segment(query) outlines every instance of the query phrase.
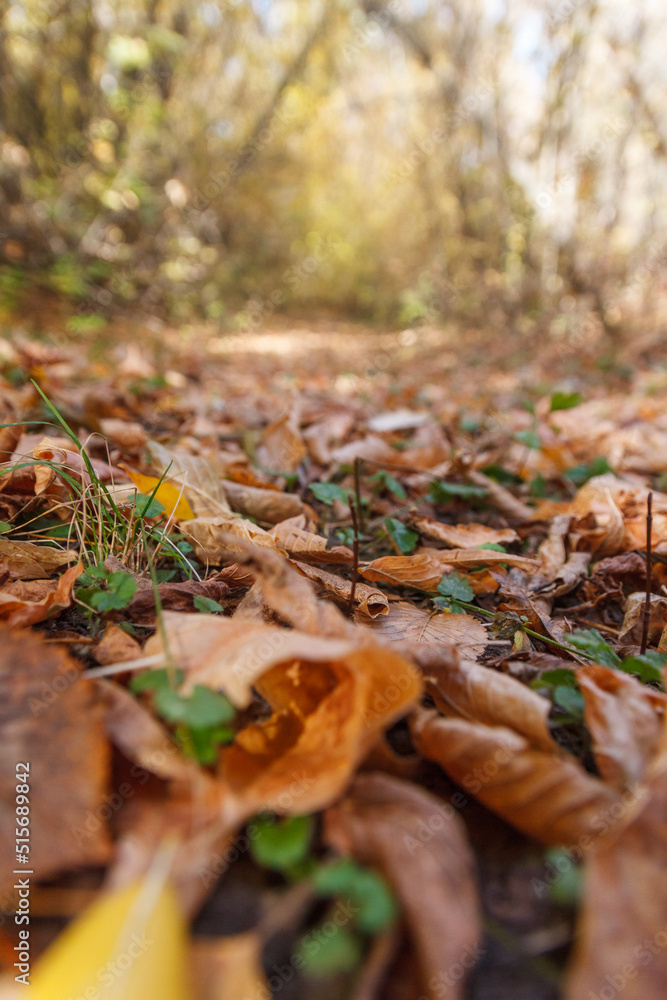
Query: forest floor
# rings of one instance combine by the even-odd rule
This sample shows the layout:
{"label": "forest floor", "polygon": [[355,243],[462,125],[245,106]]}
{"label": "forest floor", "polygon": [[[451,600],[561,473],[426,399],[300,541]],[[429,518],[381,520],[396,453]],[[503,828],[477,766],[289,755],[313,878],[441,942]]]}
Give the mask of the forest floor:
{"label": "forest floor", "polygon": [[[277,320],[269,328],[234,335],[129,318],[90,338],[56,329],[47,336],[13,322],[0,336],[0,618],[5,622],[0,667],[2,691],[0,1000],[14,996],[21,907],[14,871],[20,853],[30,859],[30,974],[36,998],[96,997],[130,930],[155,942],[112,977],[124,1000],[154,995],[173,1000],[307,1000],[436,1000],[661,999],[666,995],[667,893],[659,893],[666,844],[667,746],[663,665],[667,660],[667,362],[660,338],[651,334],[605,342],[532,341],[491,331],[426,328],[381,333],[350,323]],[[15,804],[29,820],[29,840],[14,837]]]}

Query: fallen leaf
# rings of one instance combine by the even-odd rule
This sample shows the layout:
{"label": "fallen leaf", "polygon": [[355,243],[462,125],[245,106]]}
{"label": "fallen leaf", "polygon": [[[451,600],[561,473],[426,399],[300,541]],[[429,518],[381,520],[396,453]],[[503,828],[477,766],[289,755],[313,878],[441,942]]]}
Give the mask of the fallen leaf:
{"label": "fallen leaf", "polygon": [[423,756],[440,764],[450,777],[489,808],[530,836],[547,844],[572,846],[603,832],[613,823],[620,798],[612,789],[586,773],[574,757],[546,752],[535,747],[523,736],[505,727],[491,726],[458,718],[443,718],[435,710],[421,709],[413,714],[411,730],[416,748]]}
{"label": "fallen leaf", "polygon": [[600,774],[611,785],[621,791],[633,787],[643,780],[646,769],[657,751],[665,705],[665,695],[644,685],[633,676],[601,665],[588,665],[577,668],[576,675],[586,703],[585,715],[586,723],[593,739],[593,749]]}
{"label": "fallen leaf", "polygon": [[275,524],[290,518],[299,516],[304,510],[304,503],[296,493],[284,493],[274,489],[267,489],[235,482],[226,479],[222,484],[223,489],[231,508],[245,517],[254,517],[258,522]]}
{"label": "fallen leaf", "polygon": [[412,515],[407,518],[409,524],[422,535],[445,544],[453,548],[470,549],[476,549],[485,544],[511,544],[519,540],[517,534],[512,528],[498,529],[491,528],[484,525],[475,523],[450,525],[428,517]]}
{"label": "fallen leaf", "polygon": [[56,615],[70,606],[74,584],[77,578],[83,571],[83,567],[80,563],[65,572],[59,579],[54,590],[49,590],[44,597],[37,600],[27,600],[19,598],[8,592],[0,592],[0,618],[6,619],[7,624],[11,627],[26,627]]}
{"label": "fallen leaf", "polygon": [[79,558],[74,551],[65,551],[48,546],[19,541],[14,541],[0,537],[0,574],[8,573],[10,578],[27,580],[46,579],[58,568]]}
{"label": "fallen leaf", "polygon": [[307,453],[307,450],[299,429],[297,415],[293,407],[291,410],[265,428],[257,449],[257,458],[261,466],[266,470],[276,473],[295,473]]}
{"label": "fallen leaf", "polygon": [[99,664],[103,665],[112,663],[123,662],[139,658],[141,654],[141,646],[134,638],[116,624],[110,623],[105,630],[104,635],[94,648],[95,658]]}
{"label": "fallen leaf", "polygon": [[386,616],[370,621],[358,618],[384,640],[393,641],[413,641],[417,643],[432,644],[450,643],[456,646],[466,658],[474,660],[482,653],[488,644],[489,638],[483,625],[471,615],[424,610],[405,602],[391,602]]}
{"label": "fallen leaf", "polygon": [[155,477],[143,475],[131,469],[125,465],[121,465],[140,492],[146,496],[153,496],[164,507],[167,517],[179,520],[192,520],[195,515],[184,493],[184,489],[170,482],[168,477],[161,480]]}
{"label": "fallen leaf", "polygon": [[2,731],[3,737],[0,759],[0,856],[2,860],[2,887],[12,885],[16,852],[16,786],[26,784],[30,805],[30,867],[39,879],[78,865],[101,863],[107,859],[109,846],[103,823],[90,836],[78,837],[75,833],[104,802],[109,766],[108,745],[104,737],[101,712],[92,683],[80,678],[80,668],[62,652],[31,632],[10,632],[3,627],[0,659],[0,701],[3,707]]}
{"label": "fallen leaf", "polygon": [[185,921],[174,893],[166,881],[164,868],[159,859],[153,870],[142,880],[122,889],[105,893],[80,917],[63,932],[37,963],[30,977],[30,996],[36,1000],[67,1000],[74,996],[121,997],[125,1000],[144,1000],[149,996],[158,996],[163,1000],[189,1000],[191,994],[188,986]]}
{"label": "fallen leaf", "polygon": [[[352,590],[352,582],[319,567],[309,565],[305,563],[293,560],[293,565],[310,580],[321,585],[338,603],[348,607]],[[354,591],[354,605],[359,613],[372,619],[388,614],[389,610],[389,602],[386,596],[379,590],[362,583],[357,582]]]}
{"label": "fallen leaf", "polygon": [[318,565],[339,564],[351,565],[353,561],[353,553],[349,548],[342,546],[327,547],[327,539],[310,531],[304,530],[301,524],[305,519],[301,516],[289,519],[274,526],[269,533],[275,541],[277,547],[291,557],[306,563],[314,563]]}
{"label": "fallen leaf", "polygon": [[[642,592],[635,592],[628,595],[626,601],[624,618],[620,630],[618,639],[620,643],[639,645],[642,640],[646,594]],[[667,597],[655,594],[651,594],[650,600],[648,630],[647,637],[649,646],[658,642],[667,624]]]}
{"label": "fallen leaf", "polygon": [[372,581],[380,581],[397,584],[407,584],[428,591],[435,591],[442,576],[454,567],[472,568],[486,565],[503,563],[534,571],[539,565],[536,561],[526,557],[489,550],[477,549],[468,550],[464,549],[442,550],[425,548],[410,556],[389,556],[376,559],[361,569],[362,575]]}
{"label": "fallen leaf", "polygon": [[441,712],[448,716],[458,717],[492,726],[505,726],[526,738],[532,746],[553,754],[559,749],[551,734],[548,724],[551,702],[512,677],[458,656],[457,651],[438,645],[413,649],[413,656],[428,682],[428,690]]}
{"label": "fallen leaf", "polygon": [[463,826],[452,805],[407,782],[379,773],[358,775],[344,800],[325,814],[324,838],[339,852],[352,855],[363,864],[377,866],[393,887],[400,901],[419,962],[423,989],[431,996],[446,996],[452,1000],[462,997],[465,976],[447,976],[454,967],[472,969],[480,955],[481,933],[474,864]]}

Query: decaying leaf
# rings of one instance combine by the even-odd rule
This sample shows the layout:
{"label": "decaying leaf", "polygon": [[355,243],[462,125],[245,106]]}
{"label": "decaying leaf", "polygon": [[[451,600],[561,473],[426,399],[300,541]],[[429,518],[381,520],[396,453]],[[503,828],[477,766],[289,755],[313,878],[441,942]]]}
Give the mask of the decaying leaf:
{"label": "decaying leaf", "polygon": [[435,591],[442,576],[456,567],[467,569],[488,565],[507,564],[534,571],[540,566],[536,561],[523,556],[482,549],[458,549],[442,550],[425,548],[410,556],[389,556],[375,559],[361,570],[363,576],[372,581],[381,581],[397,585],[406,584],[428,591]]}
{"label": "decaying leaf", "polygon": [[[25,627],[54,616],[71,605],[73,587],[76,580],[83,570],[83,566],[79,563],[65,572],[53,587],[51,580],[42,582],[43,596],[34,594],[24,597],[11,593],[12,585],[0,593],[0,618],[4,618],[10,627]],[[18,586],[26,587],[21,581],[17,581]]]}
{"label": "decaying leaf", "polygon": [[303,513],[304,507],[303,502],[297,494],[291,493],[284,493],[278,490],[261,488],[225,479],[222,484],[226,496],[232,509],[246,517],[252,517],[262,523],[276,524],[290,518],[297,517]]}
{"label": "decaying leaf", "polygon": [[590,846],[594,838],[609,829],[618,818],[617,808],[620,798],[612,789],[586,773],[574,757],[546,752],[533,746],[528,739],[505,727],[491,726],[458,718],[443,718],[434,710],[420,709],[413,715],[412,732],[415,745],[422,755],[440,764],[450,777],[495,812],[527,834],[547,844],[571,846],[586,843]]}
{"label": "decaying leaf", "polygon": [[277,524],[271,529],[270,534],[275,541],[277,547],[291,557],[306,563],[314,563],[318,565],[337,564],[344,564],[351,565],[353,558],[353,553],[349,548],[342,546],[327,547],[327,539],[310,531],[304,530],[303,524],[305,519],[302,515]]}
{"label": "decaying leaf", "polygon": [[446,643],[455,645],[464,657],[473,660],[483,652],[489,640],[486,630],[480,622],[471,615],[432,611],[418,608],[406,602],[391,602],[384,617],[368,620],[360,616],[358,620],[370,627],[381,638],[386,641],[409,641],[431,645]]}
{"label": "decaying leaf", "polygon": [[14,541],[0,537],[0,574],[8,574],[11,579],[22,579],[26,580],[47,579],[56,569],[78,559],[77,553],[70,551],[65,551],[42,545],[19,541]]}
{"label": "decaying leaf", "polygon": [[432,997],[446,996],[452,1000],[463,997],[464,977],[448,975],[455,966],[472,969],[480,955],[480,937],[479,908],[472,855],[467,843],[463,825],[452,805],[407,782],[379,773],[358,775],[345,799],[326,813],[325,820],[325,837],[340,852],[352,855],[362,863],[378,867],[393,887],[401,903],[418,958],[423,989]]}
{"label": "decaying leaf", "polygon": [[586,723],[593,738],[595,758],[600,773],[607,782],[620,791],[635,787],[642,779],[658,747],[665,704],[665,695],[642,684],[634,676],[599,665],[578,667],[577,678],[586,703]]}
{"label": "decaying leaf", "polygon": [[428,517],[420,516],[412,516],[408,518],[408,523],[423,536],[439,541],[452,548],[471,549],[476,549],[486,544],[496,544],[507,545],[518,541],[518,534],[512,528],[494,529],[482,524],[464,524],[450,525]]}
{"label": "decaying leaf", "polygon": [[[352,582],[319,567],[293,560],[293,565],[310,580],[321,585],[338,603],[347,607],[352,593]],[[354,591],[354,600],[355,608],[364,616],[374,620],[380,616],[387,615],[389,611],[389,602],[386,596],[379,590],[362,583],[357,582]]]}
{"label": "decaying leaf", "polygon": [[44,877],[77,865],[101,863],[108,857],[109,845],[103,823],[99,823],[92,834],[84,836],[75,834],[104,803],[109,764],[108,746],[103,733],[101,709],[91,682],[81,679],[79,667],[61,651],[30,632],[10,632],[3,627],[0,655],[0,702],[2,706],[2,750],[0,754],[0,856],[2,860],[2,887],[13,885],[16,851],[16,784],[28,786],[30,826],[30,867],[37,877]]}
{"label": "decaying leaf", "polygon": [[551,702],[508,675],[459,657],[458,650],[436,645],[413,650],[413,657],[427,680],[427,688],[439,709],[446,715],[483,723],[490,726],[505,726],[524,737],[535,747],[548,752],[557,752],[558,748],[549,730],[548,719],[551,708]]}
{"label": "decaying leaf", "polygon": [[667,898],[664,892],[664,861],[667,850],[667,742],[663,728],[661,750],[652,765],[645,785],[625,794],[619,806],[620,826],[612,829],[587,857],[583,908],[579,924],[578,943],[565,995],[568,1000],[587,1000],[592,997],[621,996],[626,1000],[662,1000],[667,994],[667,963],[664,958],[667,945]]}

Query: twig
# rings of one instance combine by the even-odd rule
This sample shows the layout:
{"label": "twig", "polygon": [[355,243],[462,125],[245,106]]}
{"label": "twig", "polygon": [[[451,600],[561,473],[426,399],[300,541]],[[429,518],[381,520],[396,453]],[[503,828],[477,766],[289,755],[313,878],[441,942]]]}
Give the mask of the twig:
{"label": "twig", "polygon": [[364,521],[360,488],[360,474],[361,460],[355,457],[353,471],[354,469],[354,483],[355,499],[359,528],[359,532],[363,531],[364,525]]}
{"label": "twig", "polygon": [[349,601],[349,612],[352,616],[354,609],[354,604],[356,588],[359,574],[359,524],[356,507],[355,506],[354,499],[350,494],[350,508],[353,525],[354,536],[353,545],[353,568],[351,586]]}
{"label": "twig", "polygon": [[646,592],[644,610],[643,625],[640,652],[641,656],[645,653],[647,648],[651,601],[652,561],[651,539],[652,529],[652,491],[649,491],[647,499],[646,534]]}

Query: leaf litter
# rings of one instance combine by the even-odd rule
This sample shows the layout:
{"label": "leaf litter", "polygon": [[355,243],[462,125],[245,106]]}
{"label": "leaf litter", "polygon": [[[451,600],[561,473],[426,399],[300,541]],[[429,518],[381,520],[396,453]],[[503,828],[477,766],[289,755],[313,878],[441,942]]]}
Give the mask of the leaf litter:
{"label": "leaf litter", "polygon": [[[592,995],[664,1000],[667,903],[664,881],[666,591],[667,500],[658,386],[647,401],[643,373],[636,392],[602,395],[593,379],[533,391],[532,422],[527,425],[522,384],[462,377],[455,389],[434,382],[428,361],[418,356],[396,373],[345,375],[330,354],[287,375],[276,360],[220,362],[198,350],[188,360],[189,377],[164,381],[145,347],[140,366],[119,364],[97,361],[94,389],[79,349],[41,362],[34,383],[3,384],[9,418],[0,438],[0,616],[3,633],[2,808],[3,914],[19,912],[13,881],[15,764],[29,760],[35,915],[46,929],[36,942],[34,985],[39,995],[56,997],[95,987],[131,928],[150,928],[156,944],[118,987],[126,1000],[147,996],[156,984],[172,1000],[312,995],[315,990],[333,998],[486,998],[500,982],[521,1000],[588,1000]],[[12,996],[12,927],[2,926],[0,996]],[[653,495],[650,574],[646,562],[648,491]]]}

